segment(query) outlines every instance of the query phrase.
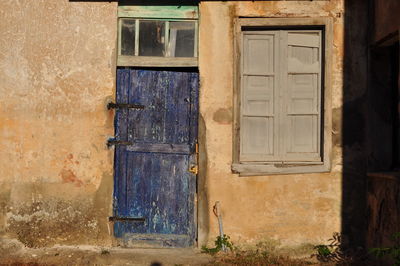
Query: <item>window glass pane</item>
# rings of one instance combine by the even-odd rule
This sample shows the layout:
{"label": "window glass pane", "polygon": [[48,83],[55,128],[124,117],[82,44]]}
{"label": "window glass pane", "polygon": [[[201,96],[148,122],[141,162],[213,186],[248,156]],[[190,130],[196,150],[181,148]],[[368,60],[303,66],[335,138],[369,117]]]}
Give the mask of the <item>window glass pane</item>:
{"label": "window glass pane", "polygon": [[120,43],[121,51],[120,50],[121,55],[134,55],[135,47],[135,20],[129,19],[121,19],[121,32],[120,30],[121,38],[121,45]]}
{"label": "window glass pane", "polygon": [[139,56],[164,56],[165,52],[165,22],[161,21],[151,20],[141,20],[139,27]]}
{"label": "window glass pane", "polygon": [[195,22],[188,21],[184,22],[170,22],[169,39],[169,56],[174,57],[194,57],[195,35]]}

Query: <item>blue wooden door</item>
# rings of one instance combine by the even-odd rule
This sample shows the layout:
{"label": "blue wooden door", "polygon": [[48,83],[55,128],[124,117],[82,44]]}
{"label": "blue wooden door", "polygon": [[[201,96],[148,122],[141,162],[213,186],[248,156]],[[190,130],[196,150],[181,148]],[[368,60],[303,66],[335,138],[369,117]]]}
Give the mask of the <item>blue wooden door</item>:
{"label": "blue wooden door", "polygon": [[193,70],[181,71],[167,70],[125,69],[117,69],[117,93],[116,98],[118,104],[138,104],[143,105],[144,109],[123,108],[117,109],[115,122],[116,138],[119,142],[115,149],[114,221],[114,232],[116,237],[134,243],[144,243],[166,246],[190,246],[194,244],[195,238],[195,215],[194,200],[196,189],[196,174],[189,171],[190,167],[196,164],[196,155],[198,106],[198,72]]}

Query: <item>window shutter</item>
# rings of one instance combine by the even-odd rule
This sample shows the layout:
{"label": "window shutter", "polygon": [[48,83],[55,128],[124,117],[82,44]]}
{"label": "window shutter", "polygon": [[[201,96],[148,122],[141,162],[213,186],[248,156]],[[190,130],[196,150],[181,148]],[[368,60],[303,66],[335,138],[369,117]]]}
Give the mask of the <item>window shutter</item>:
{"label": "window shutter", "polygon": [[276,94],[275,90],[276,84],[276,69],[277,65],[276,54],[278,47],[277,32],[268,31],[270,32],[253,32],[243,35],[243,49],[241,79],[241,99],[240,158],[241,161],[267,161],[276,160],[276,146],[274,142],[277,127],[276,124],[275,110]]}
{"label": "window shutter", "polygon": [[283,99],[283,130],[282,134],[283,142],[283,155],[285,161],[321,161],[321,123],[321,57],[321,31],[283,31],[281,46],[285,49],[284,54],[287,54],[286,66],[282,67],[282,86],[285,91]]}

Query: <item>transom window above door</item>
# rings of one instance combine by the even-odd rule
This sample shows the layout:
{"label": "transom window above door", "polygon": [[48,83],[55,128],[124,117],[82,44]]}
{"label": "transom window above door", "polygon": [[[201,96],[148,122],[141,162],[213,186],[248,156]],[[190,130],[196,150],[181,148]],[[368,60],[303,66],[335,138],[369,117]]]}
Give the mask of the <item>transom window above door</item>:
{"label": "transom window above door", "polygon": [[197,53],[195,43],[196,22],[192,21],[170,21],[156,20],[128,19],[125,18],[120,20],[120,41],[119,54],[126,56],[145,56],[168,57],[197,57]]}
{"label": "transom window above door", "polygon": [[118,41],[118,56],[117,65],[122,66],[185,66],[183,67],[197,66],[197,54],[198,16],[197,7],[193,6],[119,6]]}

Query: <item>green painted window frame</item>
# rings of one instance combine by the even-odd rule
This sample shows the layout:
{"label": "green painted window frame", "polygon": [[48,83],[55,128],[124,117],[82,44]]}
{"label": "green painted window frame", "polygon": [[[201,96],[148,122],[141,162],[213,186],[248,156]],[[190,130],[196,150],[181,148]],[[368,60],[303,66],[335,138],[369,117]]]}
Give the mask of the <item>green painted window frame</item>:
{"label": "green painted window frame", "polygon": [[[199,29],[198,16],[198,6],[118,6],[118,33],[117,50],[117,66],[121,66],[125,67],[132,66],[157,67],[198,67],[198,33]],[[139,27],[140,21],[145,21],[148,20],[165,21],[165,51],[167,51],[169,40],[169,30],[170,22],[195,22],[194,57],[171,57],[166,53],[164,57],[148,56],[139,56]],[[120,22],[124,19],[130,19],[135,20],[135,48],[133,56],[125,55],[121,55],[121,31],[122,23]]]}

